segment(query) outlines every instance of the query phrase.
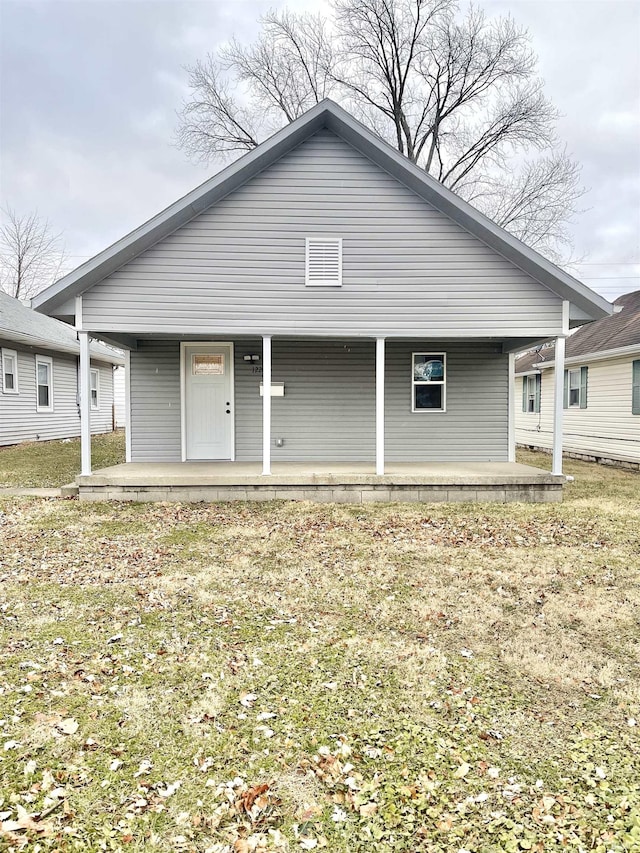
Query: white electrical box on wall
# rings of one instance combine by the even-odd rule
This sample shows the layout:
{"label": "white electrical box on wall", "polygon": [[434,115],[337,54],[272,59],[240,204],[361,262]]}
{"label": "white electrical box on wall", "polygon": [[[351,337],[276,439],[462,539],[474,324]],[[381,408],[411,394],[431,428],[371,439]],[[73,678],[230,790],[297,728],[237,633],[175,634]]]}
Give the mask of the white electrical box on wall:
{"label": "white electrical box on wall", "polygon": [[[285,387],[283,382],[275,382],[271,384],[271,397],[285,397]],[[263,397],[264,395],[264,389],[262,381],[260,384],[260,396]]]}

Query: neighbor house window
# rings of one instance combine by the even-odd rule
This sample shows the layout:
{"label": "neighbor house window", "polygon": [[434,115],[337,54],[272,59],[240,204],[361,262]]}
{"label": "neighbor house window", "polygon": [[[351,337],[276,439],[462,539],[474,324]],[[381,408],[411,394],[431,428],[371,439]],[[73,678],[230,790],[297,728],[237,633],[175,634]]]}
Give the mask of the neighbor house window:
{"label": "neighbor house window", "polygon": [[412,353],[412,412],[427,411],[445,411],[446,360],[444,353],[423,353]]}
{"label": "neighbor house window", "polygon": [[90,406],[93,411],[99,409],[99,369],[90,369]]}
{"label": "neighbor house window", "polygon": [[51,357],[41,356],[36,356],[36,391],[37,395],[36,404],[37,411],[53,411],[53,363]]}
{"label": "neighbor house window", "polygon": [[540,413],[541,374],[536,374],[523,377],[523,403],[522,408],[523,412],[532,413]]}
{"label": "neighbor house window", "polygon": [[588,367],[584,366],[580,368],[566,370],[564,376],[564,408],[587,408]]}
{"label": "neighbor house window", "polygon": [[305,286],[342,286],[342,239],[329,237],[306,238]]}
{"label": "neighbor house window", "polygon": [[2,389],[5,394],[18,394],[18,365],[17,352],[9,349],[2,349]]}
{"label": "neighbor house window", "polygon": [[640,415],[640,360],[635,360],[632,364],[632,414],[636,415]]}

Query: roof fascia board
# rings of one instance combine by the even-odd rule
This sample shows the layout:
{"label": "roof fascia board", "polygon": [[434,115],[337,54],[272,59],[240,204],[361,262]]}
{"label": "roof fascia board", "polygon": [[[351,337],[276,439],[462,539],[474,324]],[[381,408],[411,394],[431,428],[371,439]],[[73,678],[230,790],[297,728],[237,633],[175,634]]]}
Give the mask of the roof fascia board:
{"label": "roof fascia board", "polygon": [[[628,346],[574,356],[566,357],[564,361],[565,364],[582,364],[589,362],[609,360],[623,357],[629,355],[640,354],[640,344],[634,344]],[[514,375],[526,375],[527,373],[536,372],[540,369],[555,368],[555,360],[538,363],[525,371]]]}
{"label": "roof fascia board", "polygon": [[0,337],[6,340],[9,340],[17,344],[34,348],[46,349],[51,351],[72,354],[77,354],[78,350],[72,343],[67,344],[60,342],[51,341],[37,336],[33,336],[23,332],[18,332],[7,329],[0,329]]}
{"label": "roof fascia board", "polygon": [[628,346],[616,348],[589,353],[583,355],[571,356],[565,358],[565,363],[573,364],[586,361],[597,361],[621,357],[627,355],[631,355],[635,353],[640,353],[640,343],[636,343]]}
{"label": "roof fascia board", "polygon": [[[60,343],[24,333],[5,329],[0,329],[0,338],[18,346],[28,347],[35,350],[45,350],[49,352],[69,354],[70,355],[79,355],[79,345]],[[91,358],[115,364],[124,364],[124,359],[120,356],[106,352],[100,348],[90,347]]]}

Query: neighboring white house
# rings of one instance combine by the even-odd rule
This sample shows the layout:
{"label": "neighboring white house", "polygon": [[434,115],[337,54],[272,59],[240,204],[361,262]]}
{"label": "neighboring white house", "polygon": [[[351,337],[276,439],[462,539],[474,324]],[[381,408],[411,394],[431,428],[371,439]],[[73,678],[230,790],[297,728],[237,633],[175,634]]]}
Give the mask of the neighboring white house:
{"label": "neighboring white house", "polygon": [[[564,414],[563,421],[564,449],[567,454],[605,462],[612,461],[640,468],[640,290],[618,297],[613,304],[621,310],[611,316],[582,327],[567,339],[564,378]],[[516,359],[515,423],[517,444],[533,448],[551,449],[553,422],[554,345],[549,343]]]}
{"label": "neighboring white house", "polygon": [[124,366],[118,366],[114,368],[113,378],[114,394],[114,422],[116,428],[124,428],[126,425],[126,401],[125,378],[125,370]]}
{"label": "neighboring white house", "polygon": [[[68,438],[80,435],[78,366],[79,362],[79,346],[75,330],[66,324],[37,313],[10,296],[0,292],[0,445],[9,445],[21,442]],[[91,431],[96,434],[113,430],[113,368],[124,363],[118,351],[97,342],[91,342]]]}

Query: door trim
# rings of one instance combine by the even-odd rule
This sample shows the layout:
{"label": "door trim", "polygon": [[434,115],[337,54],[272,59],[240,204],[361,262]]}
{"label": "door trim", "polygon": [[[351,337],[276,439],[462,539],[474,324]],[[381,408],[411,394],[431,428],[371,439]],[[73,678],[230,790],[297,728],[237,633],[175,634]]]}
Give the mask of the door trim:
{"label": "door trim", "polygon": [[229,347],[230,353],[230,396],[232,421],[231,426],[231,450],[230,461],[235,461],[235,366],[234,343],[230,341],[204,340],[180,341],[180,395],[181,417],[181,462],[187,462],[186,411],[186,361],[185,352],[187,347],[196,346]]}

